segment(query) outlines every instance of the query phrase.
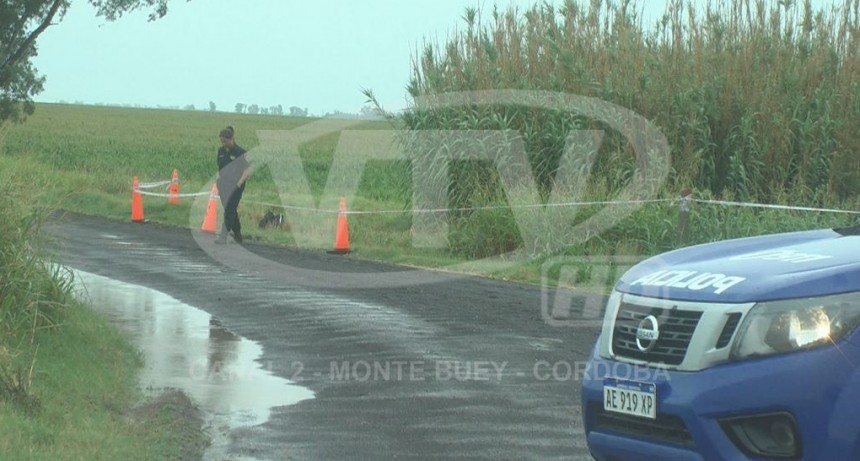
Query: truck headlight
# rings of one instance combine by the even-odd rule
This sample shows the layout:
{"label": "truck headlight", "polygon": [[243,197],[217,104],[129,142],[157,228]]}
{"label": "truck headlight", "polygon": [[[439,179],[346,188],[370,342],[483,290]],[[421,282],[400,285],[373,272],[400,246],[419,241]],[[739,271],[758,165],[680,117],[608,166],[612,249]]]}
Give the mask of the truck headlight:
{"label": "truck headlight", "polygon": [[759,303],[752,308],[741,325],[732,347],[732,359],[740,359],[782,353],[834,343],[853,330],[860,322],[860,293],[849,293],[815,298],[803,298]]}

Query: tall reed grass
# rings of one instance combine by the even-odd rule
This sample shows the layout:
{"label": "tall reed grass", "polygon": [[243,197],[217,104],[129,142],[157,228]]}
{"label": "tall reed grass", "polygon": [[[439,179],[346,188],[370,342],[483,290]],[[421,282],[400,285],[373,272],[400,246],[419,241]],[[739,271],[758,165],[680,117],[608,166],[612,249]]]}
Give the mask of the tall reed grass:
{"label": "tall reed grass", "polygon": [[[675,197],[683,187],[716,196],[771,203],[789,196],[799,205],[839,204],[860,194],[860,74],[860,0],[850,0],[829,9],[815,10],[809,0],[770,2],[762,0],[714,1],[697,8],[695,2],[671,1],[657,23],[644,23],[642,10],[632,1],[615,2],[566,0],[558,5],[543,1],[523,11],[494,9],[488,14],[473,8],[465,9],[462,28],[443,43],[427,43],[413,58],[413,72],[407,89],[412,97],[425,99],[446,93],[497,89],[541,90],[595,97],[632,110],[658,126],[671,145],[671,173],[663,187],[663,195]],[[408,129],[511,129],[521,133],[533,172],[544,193],[550,187],[570,129],[602,129],[598,122],[576,114],[510,105],[474,106],[434,108],[431,104],[412,107],[401,118]],[[595,159],[584,194],[616,191],[628,184],[638,166],[624,140],[608,133]],[[475,195],[503,201],[502,193],[487,165],[466,165],[449,179],[453,205],[468,205]],[[649,231],[640,227],[632,237]]]}
{"label": "tall reed grass", "polygon": [[34,190],[40,190],[39,184],[34,184],[34,177],[24,172],[22,168],[11,165],[0,169],[0,256],[0,397],[24,404],[28,409],[35,409],[37,400],[29,393],[37,348],[35,337],[40,330],[54,326],[59,312],[67,306],[71,299],[72,280],[59,265],[52,264],[44,247],[39,231],[49,211],[46,204]]}

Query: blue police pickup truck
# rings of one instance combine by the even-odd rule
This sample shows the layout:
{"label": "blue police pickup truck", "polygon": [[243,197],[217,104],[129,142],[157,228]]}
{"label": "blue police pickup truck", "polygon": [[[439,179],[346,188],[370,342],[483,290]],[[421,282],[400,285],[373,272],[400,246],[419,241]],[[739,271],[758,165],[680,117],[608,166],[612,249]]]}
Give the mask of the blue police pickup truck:
{"label": "blue police pickup truck", "polygon": [[689,247],[653,257],[634,266],[619,279],[608,301],[603,326],[581,382],[584,427],[590,453],[598,461],[747,460],[860,460],[860,303],[860,227],[796,232],[737,239]]}

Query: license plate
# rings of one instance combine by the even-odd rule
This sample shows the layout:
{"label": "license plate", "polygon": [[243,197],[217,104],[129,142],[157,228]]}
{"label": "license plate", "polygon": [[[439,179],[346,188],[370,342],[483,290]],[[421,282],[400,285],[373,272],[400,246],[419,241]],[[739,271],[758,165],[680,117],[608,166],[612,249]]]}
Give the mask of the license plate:
{"label": "license plate", "polygon": [[646,418],[656,419],[656,387],[654,384],[623,380],[612,378],[606,378],[604,381],[604,409],[608,411]]}

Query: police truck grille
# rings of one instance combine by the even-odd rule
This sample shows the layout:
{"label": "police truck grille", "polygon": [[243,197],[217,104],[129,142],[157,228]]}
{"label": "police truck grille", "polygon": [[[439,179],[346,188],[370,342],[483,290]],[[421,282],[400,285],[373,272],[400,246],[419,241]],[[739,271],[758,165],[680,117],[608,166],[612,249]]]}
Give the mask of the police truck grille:
{"label": "police truck grille", "polygon": [[[683,361],[696,327],[702,315],[701,311],[684,311],[676,309],[665,309],[642,306],[622,302],[615,320],[612,344],[613,351],[617,356],[649,362],[670,365],[680,365]],[[653,318],[658,326],[657,339],[653,341],[647,338],[652,329]],[[637,342],[637,332],[641,333]]]}

